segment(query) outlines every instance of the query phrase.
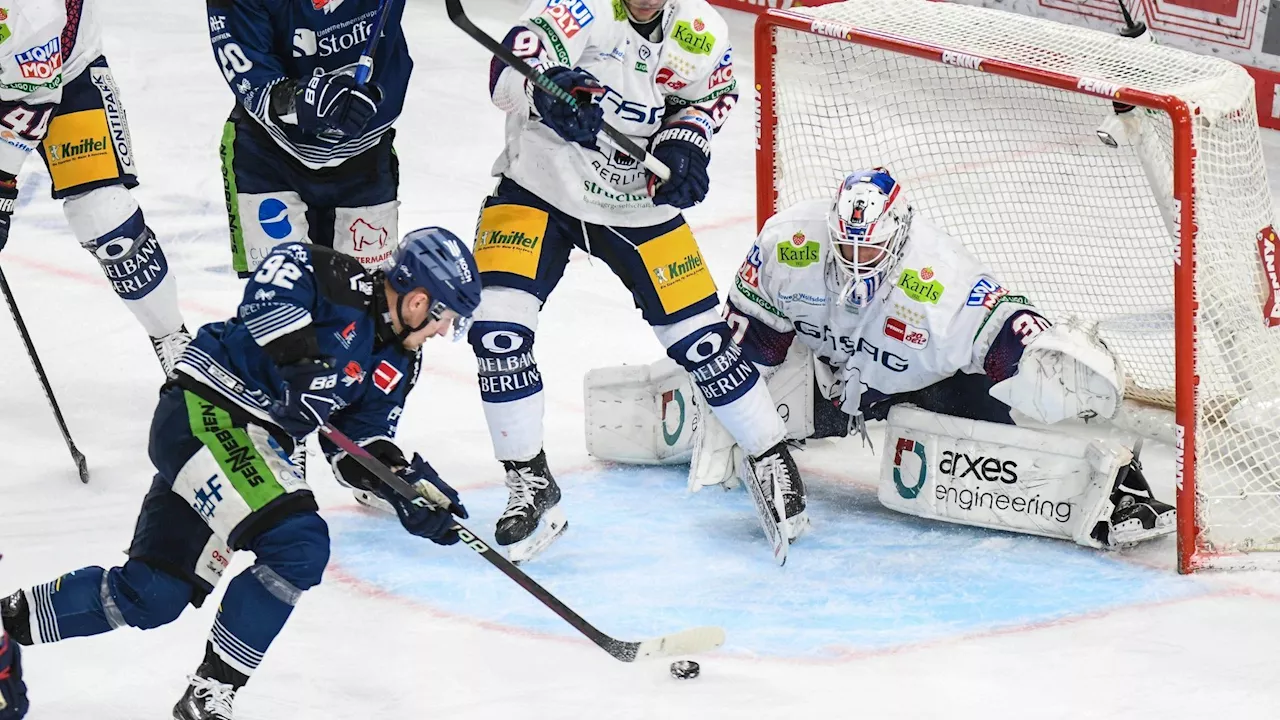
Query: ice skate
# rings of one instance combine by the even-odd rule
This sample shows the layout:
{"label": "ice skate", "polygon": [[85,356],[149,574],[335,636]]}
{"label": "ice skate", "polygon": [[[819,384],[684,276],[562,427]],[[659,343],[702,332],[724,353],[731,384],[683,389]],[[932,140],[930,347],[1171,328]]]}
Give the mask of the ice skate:
{"label": "ice skate", "polygon": [[516,564],[528,561],[544,550],[567,529],[567,520],[557,506],[561,498],[561,492],[547,466],[545,451],[529,461],[502,461],[506,472],[505,482],[510,493],[506,509],[497,521],[495,535],[496,544],[507,548],[509,560]]}
{"label": "ice skate", "polygon": [[184,325],[176,331],[161,337],[152,337],[151,342],[155,353],[161,364],[166,376],[171,376],[176,363],[190,342],[192,338]]}
{"label": "ice skate", "polygon": [[758,477],[770,483],[775,506],[780,506],[784,509],[788,541],[793,542],[807,532],[810,527],[810,522],[807,515],[806,491],[797,466],[790,452],[790,448],[784,440],[753,461],[755,471]]}
{"label": "ice skate", "polygon": [[237,689],[233,686],[202,675],[203,667],[197,673],[188,677],[189,685],[182,697],[172,711],[174,720],[233,720],[232,707]]}
{"label": "ice skate", "polygon": [[1174,532],[1176,528],[1176,507],[1155,499],[1142,472],[1140,463],[1134,460],[1127,470],[1120,473],[1113,495],[1114,510],[1110,518],[1109,542],[1114,547],[1129,546]]}

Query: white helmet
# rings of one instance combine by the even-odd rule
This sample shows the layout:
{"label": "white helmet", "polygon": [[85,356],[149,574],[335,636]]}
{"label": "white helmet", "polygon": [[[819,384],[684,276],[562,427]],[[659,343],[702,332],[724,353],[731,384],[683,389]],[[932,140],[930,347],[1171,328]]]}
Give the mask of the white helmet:
{"label": "white helmet", "polygon": [[[902,187],[885,168],[855,171],[846,177],[837,192],[829,214],[829,227],[833,249],[829,255],[844,283],[839,299],[847,308],[855,311],[868,305],[885,277],[897,264],[903,254],[913,212]],[[859,258],[869,254],[860,252],[861,248],[873,248],[878,251],[861,263]]]}

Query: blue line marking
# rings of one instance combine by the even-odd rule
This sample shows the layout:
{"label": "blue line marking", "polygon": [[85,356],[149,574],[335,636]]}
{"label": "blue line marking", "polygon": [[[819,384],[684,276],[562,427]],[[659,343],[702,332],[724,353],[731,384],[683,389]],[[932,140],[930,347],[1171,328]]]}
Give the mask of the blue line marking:
{"label": "blue line marking", "polygon": [[[696,625],[713,624],[726,628],[729,650],[774,657],[827,658],[842,652],[874,650],[1059,619],[1112,608],[1194,596],[1207,591],[1200,583],[1168,572],[1144,568],[1066,542],[928,522],[883,509],[870,489],[811,482],[809,507],[815,530],[792,547],[787,566],[776,568],[745,491],[685,493],[685,468],[638,468],[618,466],[559,477],[570,527],[558,542],[523,569],[604,632],[622,639],[636,640]],[[385,590],[475,619],[569,637],[577,633],[477,555],[461,547],[440,547],[406,534],[394,518],[352,513],[330,518],[336,558],[349,574]],[[499,486],[462,493],[474,516],[466,524],[490,542],[493,524],[505,504],[506,490]]]}

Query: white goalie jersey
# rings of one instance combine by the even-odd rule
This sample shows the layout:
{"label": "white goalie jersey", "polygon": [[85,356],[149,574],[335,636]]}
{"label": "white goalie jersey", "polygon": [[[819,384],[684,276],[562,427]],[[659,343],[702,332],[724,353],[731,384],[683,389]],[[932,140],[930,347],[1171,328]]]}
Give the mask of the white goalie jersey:
{"label": "white goalie jersey", "polygon": [[828,200],[813,200],[795,205],[769,219],[742,265],[729,292],[729,319],[743,345],[756,348],[765,367],[780,364],[792,339],[803,342],[845,382],[859,382],[863,389],[889,395],[926,388],[959,372],[990,375],[999,382],[1016,369],[1017,358],[990,357],[993,344],[1003,332],[1012,334],[1023,347],[1050,325],[1023,297],[1011,294],[998,283],[993,272],[953,238],[917,214],[912,222],[904,257],[887,276],[869,306],[855,312],[835,301],[842,283],[827,255],[835,251],[828,238]]}
{"label": "white goalie jersey", "polygon": [[[694,108],[709,137],[724,121],[737,98],[727,26],[716,10],[703,0],[674,0],[665,12],[658,41],[643,39],[631,24],[621,0],[534,0],[506,42],[517,55],[536,67],[559,65],[581,68],[593,74],[607,90],[601,102],[606,121],[645,148],[668,117],[684,108]],[[601,133],[597,151],[563,141],[531,111],[532,86],[522,75],[499,64],[490,86],[493,102],[507,113],[505,149],[493,167],[493,174],[506,176],[567,214],[589,223],[628,227],[654,226],[677,216],[678,208],[654,205],[647,190],[648,172],[636,160],[609,146]]]}

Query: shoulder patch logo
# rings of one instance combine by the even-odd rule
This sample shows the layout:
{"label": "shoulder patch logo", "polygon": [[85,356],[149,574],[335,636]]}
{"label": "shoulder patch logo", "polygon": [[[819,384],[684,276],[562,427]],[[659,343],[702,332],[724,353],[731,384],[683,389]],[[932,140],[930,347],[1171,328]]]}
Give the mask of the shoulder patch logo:
{"label": "shoulder patch logo", "polygon": [[403,377],[403,373],[390,363],[383,359],[375,369],[373,375],[374,385],[385,394],[390,394],[398,385]]}
{"label": "shoulder patch logo", "polygon": [[715,36],[709,32],[703,32],[705,25],[700,18],[695,20],[692,26],[688,20],[680,20],[675,23],[671,36],[681,48],[692,54],[699,55],[710,55],[715,43]]}
{"label": "shoulder patch logo", "polygon": [[819,242],[807,239],[803,232],[797,232],[788,240],[783,240],[777,244],[777,258],[780,263],[797,269],[805,268],[818,262],[819,256]]}
{"label": "shoulder patch logo", "polygon": [[910,269],[904,269],[898,283],[898,287],[911,299],[921,303],[937,304],[944,290],[943,284],[936,280],[927,280],[922,276],[927,271],[929,279],[933,277],[933,271],[929,268],[925,268],[921,271]]}

